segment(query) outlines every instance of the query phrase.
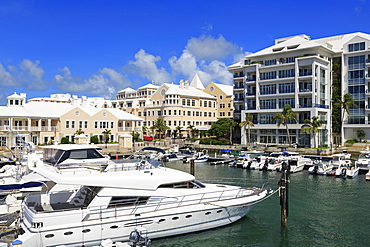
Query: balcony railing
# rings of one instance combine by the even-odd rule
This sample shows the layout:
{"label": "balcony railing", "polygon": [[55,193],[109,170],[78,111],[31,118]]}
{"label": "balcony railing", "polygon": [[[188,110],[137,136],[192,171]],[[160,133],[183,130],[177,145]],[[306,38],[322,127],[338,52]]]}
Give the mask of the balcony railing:
{"label": "balcony railing", "polygon": [[300,87],[299,92],[312,92],[312,88],[301,88]]}
{"label": "balcony railing", "polygon": [[256,92],[247,92],[246,95],[249,96],[255,96],[256,94]]}
{"label": "balcony railing", "polygon": [[140,127],[118,127],[118,131],[120,132],[127,131],[140,131],[143,129]]}
{"label": "balcony railing", "polygon": [[236,78],[240,77],[244,77],[244,74],[234,74],[233,77]]}
{"label": "balcony railing", "polygon": [[12,127],[1,125],[0,127],[0,131],[34,131],[53,132],[54,130],[59,131],[57,126],[21,126],[10,126]]}
{"label": "balcony railing", "polygon": [[234,98],[234,101],[241,102],[239,101],[244,101],[244,98]]}

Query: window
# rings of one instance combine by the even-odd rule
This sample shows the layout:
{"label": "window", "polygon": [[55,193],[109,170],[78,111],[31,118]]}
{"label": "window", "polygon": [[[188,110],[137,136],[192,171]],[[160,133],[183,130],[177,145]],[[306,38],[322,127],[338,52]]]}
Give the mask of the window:
{"label": "window", "polygon": [[186,104],[186,100],[184,99],[182,99],[182,105],[185,106]]}
{"label": "window", "polygon": [[280,70],[279,73],[279,78],[283,78],[294,77],[295,75],[295,69],[291,69],[287,70]]}
{"label": "window", "polygon": [[195,106],[195,100],[192,100],[192,106]]}
{"label": "window", "polygon": [[202,102],[204,103],[204,107],[207,107],[207,101]]}
{"label": "window", "polygon": [[187,102],[187,106],[190,106],[190,99],[188,99]]}
{"label": "window", "polygon": [[66,119],[65,126],[67,129],[70,128],[70,122],[71,121],[67,120]]}
{"label": "window", "polygon": [[348,47],[349,52],[358,51],[365,50],[365,42],[359,42],[361,43],[357,43],[349,44]]}
{"label": "window", "polygon": [[98,127],[98,121],[95,121],[94,124],[94,128],[97,129]]}
{"label": "window", "polygon": [[191,116],[191,111],[187,111],[187,116]]}
{"label": "window", "polygon": [[115,128],[114,127],[114,122],[111,122],[111,129]]}
{"label": "window", "polygon": [[84,121],[84,128],[87,129],[88,127],[88,121]]}
{"label": "window", "polygon": [[79,121],[79,129],[82,129],[83,127],[83,121]]}
{"label": "window", "polygon": [[261,80],[265,80],[276,79],[276,71],[271,71],[273,72],[266,72],[260,73],[260,78]]}
{"label": "window", "polygon": [[273,60],[265,60],[264,63],[265,66],[274,65],[276,65],[276,59],[271,59]]}
{"label": "window", "polygon": [[223,103],[221,103],[220,106],[220,108],[225,108],[225,104]]}
{"label": "window", "polygon": [[73,119],[71,122],[71,128],[74,129],[75,127],[75,121]]}

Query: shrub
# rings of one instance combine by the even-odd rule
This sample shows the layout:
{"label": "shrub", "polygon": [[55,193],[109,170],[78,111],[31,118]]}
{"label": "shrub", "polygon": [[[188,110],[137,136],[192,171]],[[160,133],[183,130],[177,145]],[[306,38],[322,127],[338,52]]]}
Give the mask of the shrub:
{"label": "shrub", "polygon": [[90,138],[90,142],[96,144],[100,143],[99,142],[99,140],[97,136],[93,136]]}
{"label": "shrub", "polygon": [[351,144],[357,143],[358,142],[357,139],[354,138],[350,138],[346,140],[346,143]]}
{"label": "shrub", "polygon": [[68,138],[66,137],[62,137],[61,140],[61,144],[69,144],[70,143]]}

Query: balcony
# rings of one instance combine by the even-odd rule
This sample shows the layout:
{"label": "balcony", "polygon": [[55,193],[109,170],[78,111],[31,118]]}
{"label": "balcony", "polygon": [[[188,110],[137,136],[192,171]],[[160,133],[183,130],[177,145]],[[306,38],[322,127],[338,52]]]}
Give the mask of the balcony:
{"label": "balcony", "polygon": [[305,76],[312,76],[312,70],[309,71],[299,72],[299,75],[300,77]]}
{"label": "balcony", "polygon": [[244,102],[244,97],[240,98],[234,98],[234,102]]}
{"label": "balcony", "polygon": [[131,131],[140,131],[143,129],[140,127],[118,127],[118,132]]}
{"label": "balcony", "polygon": [[255,96],[256,94],[256,92],[246,92],[246,96]]}
{"label": "balcony", "polygon": [[303,93],[312,92],[312,88],[301,88],[300,87],[299,92]]}
{"label": "balcony", "polygon": [[33,131],[38,132],[36,131],[49,132],[54,132],[54,130],[59,131],[57,126],[20,126],[12,126],[12,127],[1,125],[0,127],[0,131]]}
{"label": "balcony", "polygon": [[233,77],[236,78],[244,77],[244,74],[234,74]]}

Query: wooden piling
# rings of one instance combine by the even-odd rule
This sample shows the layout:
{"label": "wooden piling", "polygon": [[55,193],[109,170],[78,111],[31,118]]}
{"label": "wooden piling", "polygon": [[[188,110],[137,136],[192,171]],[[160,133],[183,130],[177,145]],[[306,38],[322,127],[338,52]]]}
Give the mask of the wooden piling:
{"label": "wooden piling", "polygon": [[289,168],[286,162],[283,162],[282,165],[282,176],[279,182],[280,188],[280,195],[281,215],[281,222],[282,226],[286,226],[287,222],[288,212],[288,196],[289,172]]}
{"label": "wooden piling", "polygon": [[190,159],[190,174],[194,176],[195,174],[195,172],[194,159]]}

